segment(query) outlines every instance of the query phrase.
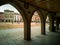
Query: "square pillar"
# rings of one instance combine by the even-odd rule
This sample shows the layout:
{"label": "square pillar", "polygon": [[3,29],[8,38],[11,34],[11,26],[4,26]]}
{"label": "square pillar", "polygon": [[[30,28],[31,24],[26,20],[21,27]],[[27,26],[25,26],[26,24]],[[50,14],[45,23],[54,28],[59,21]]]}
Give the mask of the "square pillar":
{"label": "square pillar", "polygon": [[57,14],[55,13],[50,13],[50,24],[49,29],[51,32],[55,32],[56,28],[54,20],[55,20],[55,17],[53,17]]}
{"label": "square pillar", "polygon": [[56,18],[56,31],[59,30],[59,22]]}
{"label": "square pillar", "polygon": [[28,41],[31,40],[31,26],[29,21],[27,22],[25,22],[24,25],[24,39]]}
{"label": "square pillar", "polygon": [[54,20],[53,17],[50,21],[50,25],[49,28],[50,32],[54,32],[55,30],[54,24]]}
{"label": "square pillar", "polygon": [[41,20],[41,34],[44,34],[45,36],[45,20]]}

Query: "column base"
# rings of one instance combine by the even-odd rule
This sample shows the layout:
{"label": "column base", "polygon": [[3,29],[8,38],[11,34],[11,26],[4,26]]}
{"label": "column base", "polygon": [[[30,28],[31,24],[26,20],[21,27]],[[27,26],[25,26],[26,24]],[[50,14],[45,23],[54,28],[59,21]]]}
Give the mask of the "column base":
{"label": "column base", "polygon": [[24,40],[29,41],[31,41],[31,39],[25,38],[24,39]]}

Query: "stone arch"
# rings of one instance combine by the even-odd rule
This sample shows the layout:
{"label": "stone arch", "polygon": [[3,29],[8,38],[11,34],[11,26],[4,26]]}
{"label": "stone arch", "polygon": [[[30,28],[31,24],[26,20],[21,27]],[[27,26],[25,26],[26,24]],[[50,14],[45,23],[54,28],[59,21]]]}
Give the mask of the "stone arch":
{"label": "stone arch", "polygon": [[[41,31],[40,19],[40,17],[38,11],[35,10],[32,14],[31,17],[31,38],[33,39],[35,37],[40,35]],[[37,34],[37,32],[38,32],[38,33]]]}
{"label": "stone arch", "polygon": [[46,17],[48,16],[49,18],[49,31],[51,31],[51,33],[54,29],[54,17],[52,16],[53,14],[52,13],[48,13],[48,15]]}
{"label": "stone arch", "polygon": [[37,12],[38,13],[41,20],[43,20],[44,17],[43,16],[39,10],[34,10],[30,18],[30,21],[32,19],[34,12]]}
{"label": "stone arch", "polygon": [[[24,39],[26,40],[30,40],[27,35],[29,34],[27,34],[28,32],[27,33],[28,29],[25,29],[28,27],[27,24],[28,26],[27,22],[28,20],[26,15],[27,15],[25,11],[22,6],[18,3],[18,1],[13,0],[15,1],[9,1],[9,0],[6,2],[3,1],[4,2],[1,4],[0,5],[8,4],[11,4],[13,6],[20,12],[24,22]],[[26,30],[27,30],[27,31],[26,32]],[[1,1],[1,2],[2,2],[2,1]]]}
{"label": "stone arch", "polygon": [[51,15],[48,13],[46,16],[45,21],[45,25],[46,33],[50,32],[49,29],[50,24],[49,24],[51,19]]}
{"label": "stone arch", "polygon": [[31,18],[32,20],[32,17],[35,11],[37,11],[41,20],[41,34],[45,34],[45,20],[43,15],[40,10],[35,10],[31,16],[30,20]]}
{"label": "stone arch", "polygon": [[11,2],[13,1],[6,1],[8,2],[4,2],[0,5],[9,4],[15,7],[19,12],[19,14],[20,12],[24,22],[26,21],[26,15],[25,17],[26,14],[21,5],[19,5],[18,1],[14,2],[16,1]]}
{"label": "stone arch", "polygon": [[[49,12],[46,16],[47,19],[47,15],[51,21],[52,17]],[[45,20],[46,20],[46,19],[45,18]]]}

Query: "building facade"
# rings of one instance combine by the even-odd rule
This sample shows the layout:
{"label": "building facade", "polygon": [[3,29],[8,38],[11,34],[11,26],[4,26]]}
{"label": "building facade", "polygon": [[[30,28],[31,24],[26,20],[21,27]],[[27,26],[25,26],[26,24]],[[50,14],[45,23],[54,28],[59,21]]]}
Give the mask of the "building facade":
{"label": "building facade", "polygon": [[4,10],[4,12],[0,12],[0,22],[18,22],[22,21],[22,16],[18,13],[13,12],[15,11],[8,10]]}
{"label": "building facade", "polygon": [[4,18],[4,13],[2,12],[0,12],[0,22],[3,22]]}
{"label": "building facade", "polygon": [[[4,10],[4,12],[0,12],[0,22],[23,22],[23,20],[21,14],[17,13],[13,12],[15,11],[8,10]],[[32,18],[32,22],[40,22],[40,18],[37,12],[35,12]]]}
{"label": "building facade", "polygon": [[12,22],[13,20],[14,11],[6,10],[4,10],[4,22]]}
{"label": "building facade", "polygon": [[13,21],[16,22],[20,22],[20,14],[16,13],[14,13],[13,17]]}

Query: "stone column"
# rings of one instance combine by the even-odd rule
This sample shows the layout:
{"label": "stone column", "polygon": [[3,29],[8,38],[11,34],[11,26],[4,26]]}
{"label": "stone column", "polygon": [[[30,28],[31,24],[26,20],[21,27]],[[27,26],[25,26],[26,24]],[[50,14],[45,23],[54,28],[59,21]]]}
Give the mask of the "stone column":
{"label": "stone column", "polygon": [[52,32],[56,29],[53,28],[55,28],[54,25],[54,19],[51,19],[50,22],[49,30]]}
{"label": "stone column", "polygon": [[31,41],[31,27],[30,23],[32,22],[28,21],[24,23],[24,39],[29,41],[30,39]]}
{"label": "stone column", "polygon": [[55,17],[56,13],[50,13],[50,22],[49,29],[52,33],[53,32],[57,29],[56,28],[54,25],[55,25],[54,21],[55,19],[54,15]]}
{"label": "stone column", "polygon": [[45,34],[45,20],[41,20],[41,34]]}
{"label": "stone column", "polygon": [[59,30],[59,22],[57,18],[56,21],[56,30]]}

